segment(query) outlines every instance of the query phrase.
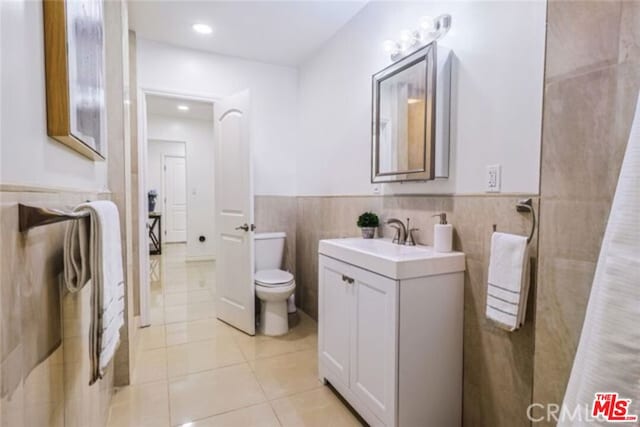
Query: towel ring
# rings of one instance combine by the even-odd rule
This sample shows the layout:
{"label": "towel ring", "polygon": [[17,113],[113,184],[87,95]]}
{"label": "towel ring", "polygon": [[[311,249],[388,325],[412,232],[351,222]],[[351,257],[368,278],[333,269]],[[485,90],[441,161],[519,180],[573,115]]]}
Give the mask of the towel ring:
{"label": "towel ring", "polygon": [[[527,198],[529,199],[524,199],[519,201],[516,205],[516,210],[519,212],[528,212],[532,214],[532,224],[531,229],[529,235],[527,239],[527,243],[530,243],[532,241],[535,230],[536,224],[536,218],[535,211],[533,207],[533,202],[531,198]],[[496,232],[497,230],[497,225],[493,223],[493,231]]]}

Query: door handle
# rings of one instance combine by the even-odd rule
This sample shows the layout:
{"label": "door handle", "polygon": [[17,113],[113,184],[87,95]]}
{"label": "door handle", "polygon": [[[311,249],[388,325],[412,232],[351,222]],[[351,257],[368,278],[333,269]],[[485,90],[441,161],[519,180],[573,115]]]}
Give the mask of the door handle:
{"label": "door handle", "polygon": [[345,275],[342,275],[342,280],[343,282],[347,282],[348,284],[352,284],[354,283],[354,279],[349,277]]}
{"label": "door handle", "polygon": [[242,230],[246,232],[248,232],[250,227],[249,226],[249,225],[245,223],[241,226],[235,227],[235,230]]}

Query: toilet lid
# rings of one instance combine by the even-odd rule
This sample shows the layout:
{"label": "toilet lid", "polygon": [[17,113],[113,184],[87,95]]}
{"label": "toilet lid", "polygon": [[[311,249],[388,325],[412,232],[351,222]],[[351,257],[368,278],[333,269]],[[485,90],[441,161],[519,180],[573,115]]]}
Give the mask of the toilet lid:
{"label": "toilet lid", "polygon": [[288,285],[293,281],[294,277],[291,273],[277,269],[272,270],[261,270],[256,272],[254,278],[256,283],[265,286],[273,286]]}

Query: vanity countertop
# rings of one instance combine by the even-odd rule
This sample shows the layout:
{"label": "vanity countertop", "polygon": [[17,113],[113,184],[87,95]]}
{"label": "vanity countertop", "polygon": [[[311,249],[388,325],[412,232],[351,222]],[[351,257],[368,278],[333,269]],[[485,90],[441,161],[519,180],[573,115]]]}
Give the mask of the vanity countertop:
{"label": "vanity countertop", "polygon": [[390,239],[343,238],[323,240],[319,241],[319,253],[365,269],[393,279],[399,280],[465,271],[465,256],[463,252],[435,253],[434,247],[418,245],[414,246],[399,245],[392,243]]}

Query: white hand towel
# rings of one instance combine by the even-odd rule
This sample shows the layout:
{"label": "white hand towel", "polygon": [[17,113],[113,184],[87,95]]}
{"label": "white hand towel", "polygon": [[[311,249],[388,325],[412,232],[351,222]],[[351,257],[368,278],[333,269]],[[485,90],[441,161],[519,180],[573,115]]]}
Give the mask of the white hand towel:
{"label": "white hand towel", "polygon": [[72,292],[80,290],[90,275],[92,287],[92,316],[90,338],[91,384],[102,377],[104,370],[113,357],[119,343],[119,330],[124,322],[124,278],[120,237],[120,226],[117,206],[109,201],[98,201],[78,205],[75,212],[89,212],[89,230],[87,230],[84,220],[70,222],[66,229],[64,261],[65,271],[64,275],[67,288]]}
{"label": "white hand towel", "polygon": [[528,248],[527,237],[504,233],[494,232],[492,236],[488,278],[486,316],[505,329],[512,331],[518,328],[524,322],[529,284],[528,276],[529,276]]}
{"label": "white hand towel", "polygon": [[69,291],[73,293],[78,292],[87,282],[90,278],[91,274],[90,270],[89,251],[89,225],[86,220],[69,221],[67,225],[64,241],[64,273],[64,282]]}
{"label": "white hand towel", "polygon": [[[577,408],[591,413],[596,393],[619,392],[619,399],[633,399],[628,407],[628,416],[640,417],[640,178],[640,100],[639,96],[627,147],[600,252],[576,355],[564,399],[563,406],[567,413],[578,413]],[[564,417],[559,420],[558,426],[565,427],[578,425],[572,418]],[[618,424],[625,426],[639,426],[640,420]],[[601,419],[588,425],[605,425]]]}

